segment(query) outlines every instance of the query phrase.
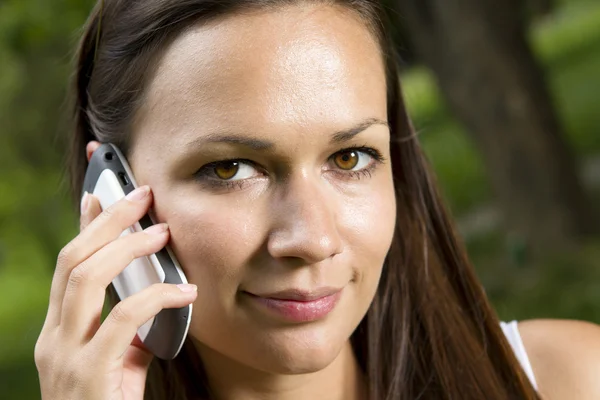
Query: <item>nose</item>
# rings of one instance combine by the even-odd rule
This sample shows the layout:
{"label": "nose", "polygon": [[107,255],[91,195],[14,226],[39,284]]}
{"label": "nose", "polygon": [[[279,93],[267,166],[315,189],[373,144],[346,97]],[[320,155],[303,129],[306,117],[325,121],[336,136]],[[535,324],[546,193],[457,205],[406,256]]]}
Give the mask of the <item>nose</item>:
{"label": "nose", "polygon": [[342,242],[337,225],[335,192],[329,190],[320,180],[305,176],[301,176],[294,178],[290,178],[278,193],[273,202],[271,217],[273,218],[272,227],[268,239],[268,250],[271,256],[275,258],[300,259],[303,264],[314,264],[334,256],[342,251]]}

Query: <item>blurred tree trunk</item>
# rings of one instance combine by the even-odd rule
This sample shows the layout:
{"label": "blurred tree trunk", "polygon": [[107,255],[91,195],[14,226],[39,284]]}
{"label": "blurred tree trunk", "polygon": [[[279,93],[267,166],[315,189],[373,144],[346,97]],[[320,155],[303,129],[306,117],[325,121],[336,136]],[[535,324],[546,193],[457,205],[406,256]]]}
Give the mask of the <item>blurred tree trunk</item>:
{"label": "blurred tree trunk", "polygon": [[550,14],[554,10],[555,6],[555,0],[525,0],[525,6],[531,16],[536,17],[542,17]]}
{"label": "blurred tree trunk", "polygon": [[397,11],[410,32],[417,55],[434,73],[449,107],[464,125],[481,152],[497,199],[505,217],[505,223],[510,232],[516,234],[536,249],[551,249],[571,242],[579,236],[592,232],[596,228],[576,170],[575,163],[562,136],[562,130],[553,108],[542,70],[537,63],[527,42],[520,11],[521,0],[396,0]]}

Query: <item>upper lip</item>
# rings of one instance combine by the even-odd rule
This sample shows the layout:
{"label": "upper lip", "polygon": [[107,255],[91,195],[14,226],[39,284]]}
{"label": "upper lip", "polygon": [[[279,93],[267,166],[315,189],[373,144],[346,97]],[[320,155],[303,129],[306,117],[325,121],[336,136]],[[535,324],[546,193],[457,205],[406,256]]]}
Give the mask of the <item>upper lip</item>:
{"label": "upper lip", "polygon": [[276,299],[281,300],[302,301],[306,302],[315,300],[333,295],[341,291],[341,288],[327,287],[323,287],[314,290],[290,289],[269,293],[264,293],[258,294],[247,292],[252,295],[264,298]]}

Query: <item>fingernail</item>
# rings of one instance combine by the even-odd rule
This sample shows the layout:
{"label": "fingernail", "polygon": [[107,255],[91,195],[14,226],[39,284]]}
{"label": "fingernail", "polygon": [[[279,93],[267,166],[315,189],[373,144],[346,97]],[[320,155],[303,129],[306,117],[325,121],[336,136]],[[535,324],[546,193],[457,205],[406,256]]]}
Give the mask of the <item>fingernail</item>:
{"label": "fingernail", "polygon": [[149,227],[144,230],[145,233],[154,235],[161,234],[162,234],[167,231],[168,227],[168,224],[164,223],[158,223],[160,224],[153,225]]}
{"label": "fingernail", "polygon": [[89,193],[86,191],[85,191],[81,201],[80,207],[80,211],[81,215],[84,215],[87,211],[89,207]]}
{"label": "fingernail", "polygon": [[127,200],[132,201],[140,201],[142,200],[148,195],[149,191],[149,187],[147,186],[142,186],[129,193],[126,197]]}
{"label": "fingernail", "polygon": [[197,286],[193,284],[180,284],[176,286],[183,292],[193,292],[197,291]]}

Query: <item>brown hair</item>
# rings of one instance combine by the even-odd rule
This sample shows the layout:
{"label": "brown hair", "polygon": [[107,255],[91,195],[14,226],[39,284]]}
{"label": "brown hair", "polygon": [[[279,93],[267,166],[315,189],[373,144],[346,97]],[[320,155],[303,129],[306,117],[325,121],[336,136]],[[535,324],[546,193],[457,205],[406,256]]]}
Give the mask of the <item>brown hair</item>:
{"label": "brown hair", "polygon": [[[388,118],[391,131],[391,156],[398,210],[395,235],[385,263],[377,292],[370,308],[351,338],[359,363],[367,378],[370,400],[393,399],[534,399],[538,398],[500,329],[499,322],[476,277],[438,192],[434,179],[407,115],[401,92],[394,46],[390,37],[389,21],[377,0],[312,0],[313,2],[342,6],[357,13],[378,40],[385,61],[387,80]],[[98,4],[90,16],[79,48],[77,68],[73,86],[75,124],[69,161],[74,195],[79,196],[86,167],[85,146],[91,140],[116,143],[127,155],[130,143],[127,132],[134,114],[143,97],[145,85],[153,71],[149,68],[172,39],[192,24],[236,13],[281,7],[299,2],[290,0],[107,0]],[[191,343],[187,341],[180,355],[173,361],[154,360],[150,368],[146,394],[147,400],[210,398],[201,362]]]}

